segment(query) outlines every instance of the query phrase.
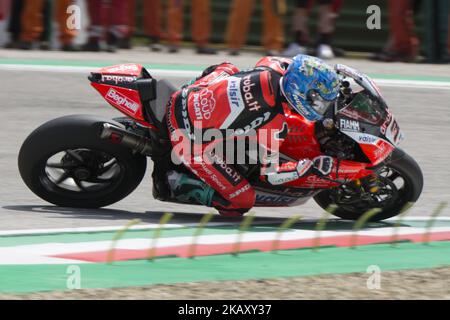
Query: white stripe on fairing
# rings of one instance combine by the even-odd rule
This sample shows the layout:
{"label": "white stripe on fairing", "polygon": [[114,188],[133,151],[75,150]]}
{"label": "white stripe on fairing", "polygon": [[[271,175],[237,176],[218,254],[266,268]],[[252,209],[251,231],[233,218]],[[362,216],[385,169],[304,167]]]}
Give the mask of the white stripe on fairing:
{"label": "white stripe on fairing", "polygon": [[[232,124],[245,108],[245,105],[242,99],[241,85],[241,78],[231,76],[227,78],[227,89],[228,101],[231,111],[220,127],[222,129],[227,129]],[[232,90],[236,90],[236,95],[235,97],[236,101],[232,101],[230,94],[230,88],[232,84],[236,87]]]}
{"label": "white stripe on fairing", "polygon": [[[59,66],[37,65],[6,64],[0,64],[0,70],[25,71],[55,72],[72,73],[81,73],[85,74],[100,69],[95,67],[71,66]],[[450,90],[450,82],[433,81],[411,80],[395,79],[373,78],[377,85],[388,87],[401,87],[406,88],[429,89],[439,89]],[[174,77],[183,77],[190,78],[198,76],[202,71],[188,70],[175,70],[153,69],[149,69],[150,73],[156,77],[161,77],[165,76]]]}

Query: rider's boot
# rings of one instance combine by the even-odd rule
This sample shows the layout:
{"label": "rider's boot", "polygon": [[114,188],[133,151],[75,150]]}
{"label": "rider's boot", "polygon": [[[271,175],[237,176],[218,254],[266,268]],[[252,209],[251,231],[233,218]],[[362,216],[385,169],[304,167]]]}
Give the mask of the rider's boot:
{"label": "rider's boot", "polygon": [[152,158],[154,166],[153,168],[152,177],[153,185],[152,194],[155,199],[162,201],[168,201],[170,198],[170,188],[168,184],[167,177],[167,173],[170,167],[170,147],[169,142],[162,140],[156,139],[152,139],[152,147],[154,151]]}
{"label": "rider's boot", "polygon": [[[156,161],[154,159],[154,169],[152,174],[152,178],[153,184],[152,194],[154,198],[160,201],[168,201],[170,198],[170,187],[168,186],[166,172],[165,168],[159,168]],[[158,161],[158,163],[162,163],[160,162]]]}
{"label": "rider's boot", "polygon": [[214,196],[215,190],[202,181],[198,179],[194,179],[185,174],[174,171],[169,171],[167,175],[168,182],[173,198],[181,202],[186,203],[201,204],[210,207]]}

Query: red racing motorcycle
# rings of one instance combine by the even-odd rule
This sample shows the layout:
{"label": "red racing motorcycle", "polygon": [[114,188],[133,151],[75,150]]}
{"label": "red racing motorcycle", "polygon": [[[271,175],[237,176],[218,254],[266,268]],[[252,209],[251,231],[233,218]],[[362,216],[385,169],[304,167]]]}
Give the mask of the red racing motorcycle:
{"label": "red racing motorcycle", "polygon": [[[396,120],[388,108],[378,88],[370,78],[356,70],[344,65],[336,65],[336,70],[342,77],[339,98],[325,113],[322,121],[308,122],[288,108],[284,110],[288,125],[288,135],[280,149],[280,162],[327,155],[337,158],[336,168],[328,178],[312,175],[278,186],[273,186],[259,179],[260,165],[237,165],[239,170],[250,182],[256,191],[256,206],[265,207],[299,206],[312,198],[325,210],[334,204],[333,214],[344,219],[356,220],[365,212],[373,208],[381,209],[371,220],[376,221],[399,215],[404,208],[418,199],[423,189],[423,175],[416,161],[398,147],[403,135]],[[155,152],[154,147],[166,111],[166,104],[170,97],[177,89],[167,81],[154,79],[145,68],[136,64],[123,64],[102,69],[90,75],[91,84],[109,104],[127,116],[111,119],[88,115],[71,115],[52,120],[35,129],[23,143],[19,155],[18,163],[21,176],[26,185],[39,197],[58,206],[85,208],[96,208],[110,205],[126,197],[140,184],[146,172],[147,160]]]}

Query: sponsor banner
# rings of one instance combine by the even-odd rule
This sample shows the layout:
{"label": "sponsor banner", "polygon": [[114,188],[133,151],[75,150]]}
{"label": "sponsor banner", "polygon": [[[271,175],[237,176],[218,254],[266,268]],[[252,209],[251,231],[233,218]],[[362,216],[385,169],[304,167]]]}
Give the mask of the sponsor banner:
{"label": "sponsor banner", "polygon": [[355,132],[348,132],[344,131],[344,133],[355,141],[360,144],[364,144],[377,145],[377,144],[380,139],[379,137],[369,134],[365,133]]}
{"label": "sponsor banner", "polygon": [[221,126],[221,129],[227,129],[237,118],[245,109],[245,105],[242,97],[241,88],[241,78],[231,76],[227,78],[227,92],[229,103],[231,109],[230,113]]}
{"label": "sponsor banner", "polygon": [[109,102],[121,108],[127,109],[133,113],[136,113],[139,109],[140,105],[136,102],[127,97],[116,90],[112,88],[110,88],[105,96],[105,99]]}
{"label": "sponsor banner", "polygon": [[143,67],[141,65],[130,63],[132,64],[123,64],[104,68],[100,69],[100,73],[111,74],[120,74],[124,75],[124,74],[128,75],[137,76],[136,77],[140,75]]}
{"label": "sponsor banner", "polygon": [[359,132],[360,130],[360,125],[358,121],[354,120],[344,119],[340,119],[340,129],[343,131],[352,131]]}
{"label": "sponsor banner", "polygon": [[101,79],[102,82],[115,83],[115,84],[130,83],[136,80],[138,78],[135,76],[118,75],[106,74],[102,74]]}
{"label": "sponsor banner", "polygon": [[193,100],[194,116],[196,120],[210,120],[211,116],[214,111],[216,106],[216,102],[213,91],[206,88],[198,92],[192,93]]}

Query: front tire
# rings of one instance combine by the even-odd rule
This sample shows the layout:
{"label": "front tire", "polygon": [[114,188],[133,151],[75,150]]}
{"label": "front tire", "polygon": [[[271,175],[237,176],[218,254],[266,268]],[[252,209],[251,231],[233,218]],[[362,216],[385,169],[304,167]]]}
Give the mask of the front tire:
{"label": "front tire", "polygon": [[50,121],[39,127],[30,134],[24,142],[20,150],[18,160],[19,171],[24,182],[35,194],[46,201],[59,206],[83,208],[97,208],[106,206],[117,202],[129,195],[141,182],[145,174],[147,162],[145,155],[133,154],[130,149],[100,138],[100,133],[104,123],[109,123],[119,126],[123,126],[115,121],[95,116],[81,115],[59,117]]}
{"label": "front tire", "polygon": [[[395,149],[391,157],[391,161],[375,171],[380,176],[388,183],[391,188],[395,188],[392,199],[380,206],[367,204],[362,201],[352,206],[337,202],[337,195],[338,189],[325,190],[318,194],[314,198],[318,205],[325,209],[332,205],[336,205],[337,209],[332,214],[346,220],[358,220],[365,211],[379,207],[381,211],[373,216],[369,221],[378,221],[390,218],[400,214],[407,204],[416,202],[422,192],[423,186],[423,174],[417,162],[411,157],[399,149]],[[402,185],[399,181],[397,180],[403,180]]]}

